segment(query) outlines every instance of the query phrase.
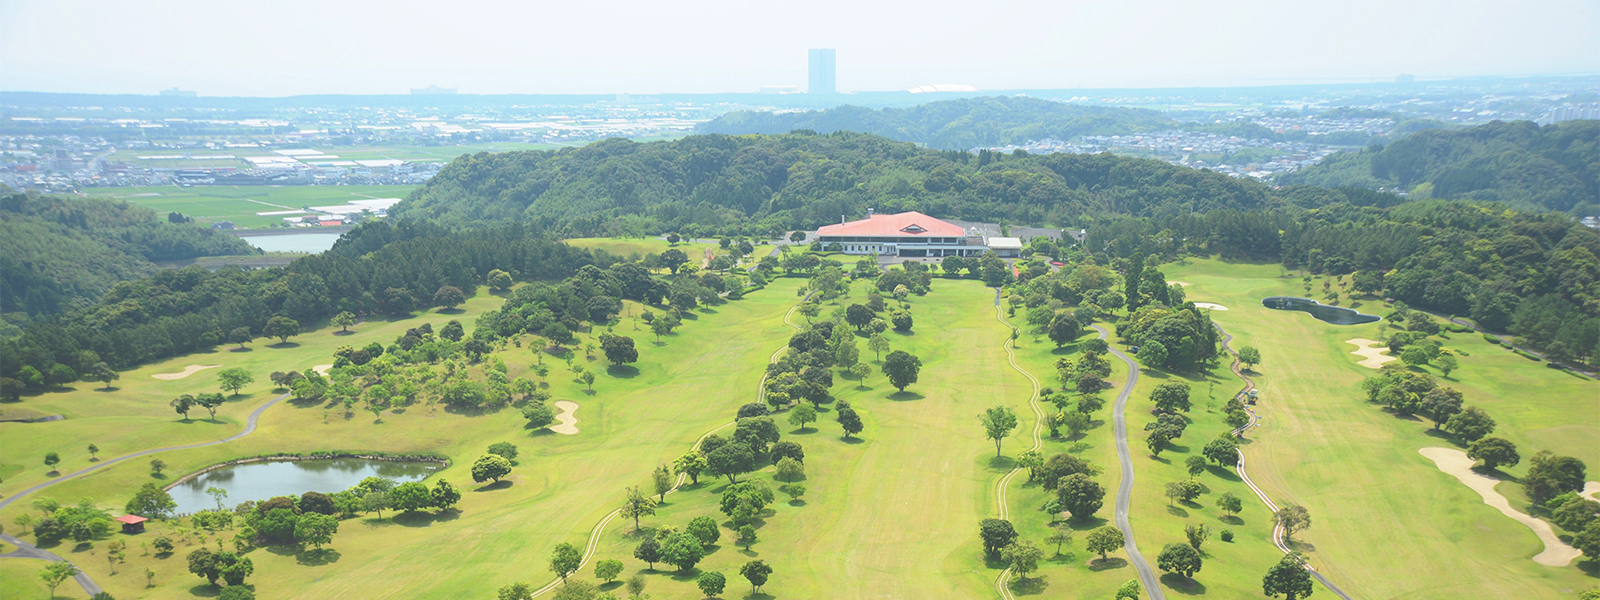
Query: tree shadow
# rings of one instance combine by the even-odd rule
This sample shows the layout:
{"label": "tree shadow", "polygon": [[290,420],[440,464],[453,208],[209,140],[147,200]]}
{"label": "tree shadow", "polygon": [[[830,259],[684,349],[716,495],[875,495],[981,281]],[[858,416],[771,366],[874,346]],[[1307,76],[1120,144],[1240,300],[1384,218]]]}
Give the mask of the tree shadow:
{"label": "tree shadow", "polygon": [[1207,465],[1207,472],[1225,481],[1236,482],[1242,481],[1235,472],[1224,467],[1215,465]]}
{"label": "tree shadow", "polygon": [[438,522],[448,522],[458,520],[460,511],[453,510],[444,512],[402,512],[390,518],[396,524],[407,527],[429,527]]}
{"label": "tree shadow", "polygon": [[291,349],[298,348],[302,345],[296,342],[285,341],[275,344],[271,344],[267,347],[278,349]]}
{"label": "tree shadow", "polygon": [[1019,579],[1008,583],[1008,588],[1014,593],[1018,595],[1037,595],[1042,593],[1049,587],[1048,576],[1042,575],[1027,579]]}
{"label": "tree shadow", "polygon": [[108,387],[101,386],[93,388],[95,392],[104,393],[111,393],[120,391],[121,388],[116,386]]}
{"label": "tree shadow", "polygon": [[1001,455],[1003,456],[997,456],[989,457],[987,461],[987,466],[992,470],[999,472],[1008,472],[1015,468],[1016,460],[1010,457]]}
{"label": "tree shadow", "polygon": [[239,353],[252,352],[254,348],[246,347],[238,347],[229,349],[229,352]]}
{"label": "tree shadow", "polygon": [[1316,552],[1316,545],[1307,542],[1291,540],[1286,540],[1284,544],[1294,550],[1308,554]]}
{"label": "tree shadow", "polygon": [[1185,509],[1181,507],[1173,505],[1169,505],[1166,509],[1169,514],[1182,518],[1186,518],[1189,516],[1189,512]]}
{"label": "tree shadow", "polygon": [[1160,581],[1165,585],[1181,594],[1190,595],[1201,595],[1206,593],[1206,586],[1196,580],[1173,573],[1168,573],[1161,576]]}
{"label": "tree shadow", "polygon": [[296,553],[296,563],[303,566],[319,566],[326,565],[338,562],[342,554],[336,550],[328,548],[321,549],[305,550]]}
{"label": "tree shadow", "polygon": [[629,379],[635,378],[639,375],[639,371],[636,367],[629,365],[613,365],[607,368],[608,375],[618,378]]}
{"label": "tree shadow", "polygon": [[350,331],[346,330],[347,331],[338,331],[332,332],[332,335],[337,336],[342,336],[340,337],[354,335],[358,332],[354,331]]}
{"label": "tree shadow", "polygon": [[1092,571],[1097,572],[1115,569],[1119,569],[1127,567],[1129,563],[1126,559],[1118,557],[1108,557],[1104,559],[1095,558],[1088,561],[1087,566]]}
{"label": "tree shadow", "polygon": [[924,395],[916,392],[898,391],[887,396],[888,399],[896,401],[911,401],[925,399]]}
{"label": "tree shadow", "polygon": [[856,445],[864,443],[864,439],[857,437],[852,437],[848,438],[840,438],[842,442],[847,444]]}
{"label": "tree shadow", "polygon": [[210,598],[219,596],[223,585],[215,585],[208,583],[203,583],[194,586],[189,589],[189,593],[194,596]]}
{"label": "tree shadow", "polygon": [[[466,311],[462,308],[438,308],[436,314],[455,315],[464,314]],[[496,292],[490,295],[501,296],[503,293]]]}
{"label": "tree shadow", "polygon": [[1236,526],[1240,526],[1244,525],[1244,520],[1238,516],[1234,515],[1229,515],[1227,516],[1219,517],[1219,521]]}
{"label": "tree shadow", "polygon": [[506,489],[512,486],[512,482],[509,480],[502,480],[487,484],[474,489],[473,492],[486,492]]}

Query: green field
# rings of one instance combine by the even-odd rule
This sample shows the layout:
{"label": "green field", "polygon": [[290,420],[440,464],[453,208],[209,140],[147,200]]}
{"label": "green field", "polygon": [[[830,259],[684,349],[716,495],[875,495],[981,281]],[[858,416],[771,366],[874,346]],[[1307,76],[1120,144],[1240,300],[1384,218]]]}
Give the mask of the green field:
{"label": "green field", "polygon": [[302,209],[307,206],[339,205],[352,200],[379,198],[404,198],[418,186],[403,185],[393,186],[381,185],[341,186],[204,186],[184,188],[176,186],[157,186],[93,188],[85,195],[122,200],[162,212],[179,212],[194,219],[196,224],[203,225],[224,221],[233,222],[238,228],[267,228],[282,224],[284,216],[257,216],[258,212],[273,212]]}

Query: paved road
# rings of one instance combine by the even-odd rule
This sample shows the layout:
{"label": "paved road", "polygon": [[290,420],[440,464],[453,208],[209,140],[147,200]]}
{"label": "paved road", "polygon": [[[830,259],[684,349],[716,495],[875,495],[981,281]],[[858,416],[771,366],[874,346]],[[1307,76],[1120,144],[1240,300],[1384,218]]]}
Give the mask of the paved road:
{"label": "paved road", "polygon": [[[1255,388],[1254,381],[1242,373],[1237,352],[1229,346],[1232,336],[1218,324],[1213,321],[1213,325],[1224,336],[1221,342],[1222,348],[1232,355],[1233,359],[1230,370],[1245,383],[1239,394],[1243,394]],[[1235,470],[1242,480],[1272,512],[1276,513],[1280,508],[1252,481],[1247,472],[1243,453],[1241,450]],[[1331,582],[1321,573],[1309,564],[1304,564],[1305,568],[1321,583],[1332,592],[1344,600],[1353,600],[1350,596]],[[1282,525],[1275,521],[1272,537],[1275,546],[1286,554],[1291,552],[1284,541],[1285,536]],[[1239,438],[1248,430],[1259,425],[1259,417],[1255,409],[1249,407],[1250,419],[1248,423],[1230,433]]]}
{"label": "paved road", "polygon": [[[1113,406],[1114,432],[1116,445],[1121,466],[1121,479],[1115,509],[1115,520],[1125,539],[1125,550],[1137,571],[1141,584],[1152,600],[1165,600],[1164,591],[1150,566],[1138,549],[1129,517],[1129,510],[1134,479],[1134,472],[1127,437],[1125,406],[1138,380],[1139,368],[1133,360],[1113,346],[1107,346],[1110,352],[1127,365],[1129,374]],[[1107,339],[1110,333],[1102,326],[1094,325],[1100,339]]]}
{"label": "paved road", "polygon": [[[28,488],[0,501],[1,509],[35,492],[135,458],[163,452],[203,447],[226,443],[245,437],[256,430],[259,417],[269,408],[287,398],[291,394],[285,393],[274,398],[258,407],[248,416],[245,428],[232,436],[216,441],[146,450],[100,462],[90,467]],[[0,534],[0,538],[20,548],[16,552],[0,555],[0,558],[28,558],[50,560],[64,560],[59,557],[8,534]],[[90,579],[88,575],[80,572],[75,579],[88,595],[93,596],[103,589]]]}

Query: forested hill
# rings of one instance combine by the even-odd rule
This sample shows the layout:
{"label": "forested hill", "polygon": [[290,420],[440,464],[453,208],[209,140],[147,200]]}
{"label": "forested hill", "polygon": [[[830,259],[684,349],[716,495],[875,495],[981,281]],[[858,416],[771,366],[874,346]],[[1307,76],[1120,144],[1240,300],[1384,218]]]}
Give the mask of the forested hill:
{"label": "forested hill", "polygon": [[1541,127],[1526,121],[1493,123],[1465,130],[1419,132],[1379,149],[1331,155],[1315,166],[1281,177],[1282,184],[1304,183],[1323,186],[1394,187],[1413,190],[1413,195],[1444,199],[1471,199],[1501,201],[1520,208],[1551,210],[1583,215],[1600,214],[1600,121],[1572,121]]}
{"label": "forested hill", "polygon": [[72,307],[90,305],[117,282],[140,279],[159,269],[153,262],[221,255],[252,254],[257,250],[232,235],[192,226],[169,223],[150,210],[123,202],[34,196],[18,193],[0,194],[0,311],[13,326],[39,315],[58,313]]}
{"label": "forested hill", "polygon": [[700,132],[723,134],[776,134],[799,130],[810,130],[818,132],[851,131],[880,135],[894,140],[920,143],[936,149],[957,150],[1008,145],[1049,138],[1067,140],[1083,135],[1118,135],[1179,128],[1179,124],[1158,111],[1132,108],[1086,106],[1026,97],[982,97],[934,102],[907,108],[889,108],[878,110],[848,105],[820,111],[778,113],[751,111],[730,112],[700,126]]}
{"label": "forested hill", "polygon": [[867,134],[700,135],[667,142],[641,143],[616,138],[572,149],[461,156],[392,210],[406,219],[432,219],[449,228],[520,220],[566,235],[624,235],[670,231],[751,234],[817,227],[876,208],[879,212],[920,211],[937,217],[1033,224],[1078,225],[1087,217],[1106,215],[1150,216],[1222,209],[1252,210],[1272,206],[1267,185],[1156,161],[1100,154],[1009,155],[932,150]]}

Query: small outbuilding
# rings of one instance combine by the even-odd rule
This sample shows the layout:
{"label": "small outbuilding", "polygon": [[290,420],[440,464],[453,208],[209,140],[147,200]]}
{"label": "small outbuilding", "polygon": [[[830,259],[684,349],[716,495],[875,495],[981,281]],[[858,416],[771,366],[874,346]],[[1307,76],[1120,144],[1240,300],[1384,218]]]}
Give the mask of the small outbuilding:
{"label": "small outbuilding", "polygon": [[122,524],[122,532],[126,534],[136,534],[145,532],[145,522],[149,520],[144,517],[133,515],[125,515],[114,519]]}

